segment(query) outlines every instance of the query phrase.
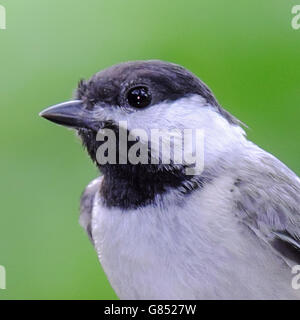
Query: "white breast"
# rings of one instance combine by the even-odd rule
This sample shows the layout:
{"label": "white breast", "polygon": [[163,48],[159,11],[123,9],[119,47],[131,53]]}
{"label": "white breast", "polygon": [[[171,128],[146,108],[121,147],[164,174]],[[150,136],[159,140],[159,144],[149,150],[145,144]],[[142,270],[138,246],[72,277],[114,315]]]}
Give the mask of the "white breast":
{"label": "white breast", "polygon": [[93,212],[92,232],[98,256],[112,286],[121,299],[264,299],[281,298],[284,291],[284,297],[293,297],[293,290],[289,288],[290,276],[272,253],[263,246],[253,234],[235,218],[230,197],[230,187],[234,182],[228,177],[221,177],[203,189],[183,198],[179,193],[171,192],[164,197],[164,201],[159,204],[134,210],[109,209],[102,206],[101,199],[97,196]]}

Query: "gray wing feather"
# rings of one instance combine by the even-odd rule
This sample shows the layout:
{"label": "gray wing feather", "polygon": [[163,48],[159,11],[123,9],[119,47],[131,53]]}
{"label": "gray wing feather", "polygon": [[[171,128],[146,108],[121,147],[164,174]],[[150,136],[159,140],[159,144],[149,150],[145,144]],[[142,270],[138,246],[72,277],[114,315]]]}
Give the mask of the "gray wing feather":
{"label": "gray wing feather", "polygon": [[276,158],[269,154],[259,149],[256,160],[250,159],[245,160],[238,171],[238,178],[235,183],[236,189],[236,199],[235,203],[239,218],[258,236],[264,241],[270,244],[275,251],[288,263],[297,261],[300,261],[300,180],[295,174]]}
{"label": "gray wing feather", "polygon": [[90,240],[94,245],[94,243],[92,235],[92,224],[91,226],[92,218],[92,213],[94,201],[97,192],[99,192],[101,183],[103,177],[101,176],[91,181],[85,189],[81,197],[80,204],[80,215],[79,222],[88,235]]}

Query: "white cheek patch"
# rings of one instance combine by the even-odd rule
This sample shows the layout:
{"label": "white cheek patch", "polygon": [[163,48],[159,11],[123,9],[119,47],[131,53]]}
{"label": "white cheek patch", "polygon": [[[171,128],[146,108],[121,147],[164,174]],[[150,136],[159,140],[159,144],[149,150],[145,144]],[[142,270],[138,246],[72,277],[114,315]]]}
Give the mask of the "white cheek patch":
{"label": "white cheek patch", "polygon": [[203,98],[197,95],[194,95],[187,98],[183,98],[173,102],[164,102],[148,108],[143,109],[130,113],[121,108],[113,107],[109,109],[103,107],[99,112],[99,118],[107,120],[111,120],[118,124],[125,136],[121,137],[119,147],[125,154],[127,149],[127,144],[125,132],[129,130],[129,141],[136,142],[129,151],[129,159],[123,159],[121,163],[128,161],[133,164],[139,163],[149,164],[148,146],[151,146],[151,163],[156,164],[160,163],[167,164],[182,164],[188,166],[186,174],[201,174],[205,166],[211,165],[217,160],[227,151],[229,151],[245,141],[245,132],[240,126],[230,124],[214,107],[207,104]]}

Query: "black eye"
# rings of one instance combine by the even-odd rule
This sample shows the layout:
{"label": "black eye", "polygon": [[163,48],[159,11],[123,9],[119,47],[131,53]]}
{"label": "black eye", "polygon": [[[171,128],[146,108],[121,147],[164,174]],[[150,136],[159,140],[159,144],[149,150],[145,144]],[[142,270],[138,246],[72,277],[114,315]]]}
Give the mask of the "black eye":
{"label": "black eye", "polygon": [[134,107],[137,108],[143,108],[151,104],[151,95],[147,87],[142,86],[141,86],[130,89],[127,95],[127,99],[129,104]]}

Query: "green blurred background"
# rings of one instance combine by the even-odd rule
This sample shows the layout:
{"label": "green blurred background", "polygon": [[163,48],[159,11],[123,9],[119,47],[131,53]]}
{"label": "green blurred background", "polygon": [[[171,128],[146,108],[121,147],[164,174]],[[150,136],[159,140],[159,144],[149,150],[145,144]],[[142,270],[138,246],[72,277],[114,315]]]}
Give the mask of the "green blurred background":
{"label": "green blurred background", "polygon": [[69,99],[80,78],[87,78],[100,69],[122,61],[141,59],[161,59],[181,64],[194,72],[211,87],[221,104],[249,126],[248,135],[255,142],[278,157],[299,175],[300,171],[299,132],[300,102],[300,30],[293,30],[291,26],[291,7],[300,1],[272,0],[249,0],[245,1],[221,0],[153,0],[149,1],[127,0],[88,0],[84,1],[66,0],[0,0],[7,10],[7,30],[0,30],[0,153],[0,197],[0,265],[5,266],[7,274],[7,290],[0,290],[0,299],[116,299],[87,237],[78,224],[80,194],[88,182],[98,174],[96,170],[73,133],[39,118],[37,113],[49,105]]}

